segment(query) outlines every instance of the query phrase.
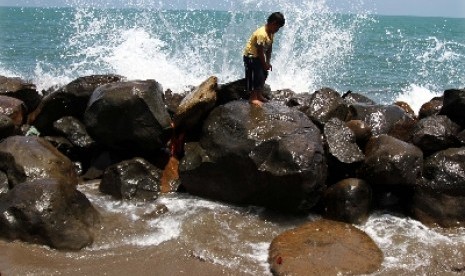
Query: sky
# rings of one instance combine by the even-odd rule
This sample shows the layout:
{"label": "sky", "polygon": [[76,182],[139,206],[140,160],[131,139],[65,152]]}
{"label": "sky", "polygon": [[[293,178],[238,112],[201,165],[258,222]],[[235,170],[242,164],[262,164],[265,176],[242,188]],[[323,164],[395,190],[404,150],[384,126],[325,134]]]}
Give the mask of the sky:
{"label": "sky", "polygon": [[[334,7],[335,10],[349,12],[353,12],[354,2],[360,2],[358,9],[367,10],[372,13],[384,15],[402,15],[425,16],[454,17],[458,17],[465,18],[465,0],[360,0],[356,1],[352,0],[326,0],[329,6]],[[106,2],[111,6],[125,5],[122,3],[133,2],[148,3],[156,1],[132,0],[133,1],[114,0],[102,0],[98,1],[90,0],[8,0],[0,0],[0,6],[38,6],[42,7],[47,6],[63,6],[63,3],[85,3],[89,4]],[[191,5],[201,5],[213,9],[223,9],[229,3],[240,1],[245,2],[253,2],[253,0],[230,0],[226,1],[214,0],[166,0],[166,2],[174,3],[175,8],[186,8],[189,2]],[[304,1],[312,1],[310,0],[288,0],[297,3]]]}

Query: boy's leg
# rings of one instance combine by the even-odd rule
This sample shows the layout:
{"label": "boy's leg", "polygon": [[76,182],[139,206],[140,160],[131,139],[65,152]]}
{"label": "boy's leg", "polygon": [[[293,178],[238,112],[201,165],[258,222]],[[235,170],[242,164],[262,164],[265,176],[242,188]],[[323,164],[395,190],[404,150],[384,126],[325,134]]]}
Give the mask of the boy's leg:
{"label": "boy's leg", "polygon": [[255,104],[261,106],[263,103],[268,101],[263,95],[263,90],[265,82],[267,76],[267,72],[263,70],[262,66],[261,65],[257,59],[254,67],[253,74],[253,86],[254,88],[249,99],[250,103]]}

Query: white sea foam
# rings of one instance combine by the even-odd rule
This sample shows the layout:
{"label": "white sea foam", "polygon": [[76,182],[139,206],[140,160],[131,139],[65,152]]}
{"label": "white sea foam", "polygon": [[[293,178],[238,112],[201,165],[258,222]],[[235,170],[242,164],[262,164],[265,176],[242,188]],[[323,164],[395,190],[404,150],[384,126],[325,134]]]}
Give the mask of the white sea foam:
{"label": "white sea foam", "polygon": [[[451,233],[445,234],[424,225],[420,222],[411,218],[381,213],[374,213],[365,224],[359,227],[369,235],[377,244],[383,252],[385,257],[383,264],[387,269],[401,269],[405,271],[415,271],[419,268],[428,268],[431,264],[432,252],[436,251],[438,245],[454,247],[465,243],[465,236]],[[458,234],[464,231],[458,230]]]}
{"label": "white sea foam", "polygon": [[422,105],[430,100],[435,97],[443,95],[443,91],[432,91],[428,88],[414,84],[411,84],[398,96],[397,101],[403,101],[409,104],[417,115]]}
{"label": "white sea foam", "polygon": [[[79,76],[94,74],[111,73],[122,75],[130,79],[154,79],[161,83],[165,89],[181,92],[188,86],[199,84],[211,75],[216,75],[222,83],[243,78],[242,51],[246,40],[254,28],[265,23],[267,14],[262,18],[242,13],[248,10],[280,10],[285,14],[288,23],[277,35],[275,51],[273,55],[273,69],[267,81],[273,89],[289,88],[298,92],[308,91],[329,85],[328,78],[338,74],[353,50],[353,38],[359,26],[365,21],[363,12],[344,23],[329,9],[325,0],[312,1],[306,0],[297,4],[284,0],[276,1],[272,6],[265,0],[228,1],[228,21],[218,23],[207,21],[187,21],[187,16],[195,15],[197,8],[209,8],[199,6],[194,3],[186,3],[186,8],[191,14],[179,19],[168,12],[159,11],[169,7],[169,2],[162,1],[157,5],[143,1],[130,1],[129,6],[143,8],[126,17],[115,10],[110,11],[93,9],[77,1],[68,1],[76,10],[71,22],[69,22],[70,34],[63,42],[62,58],[65,64],[57,66],[40,60],[36,67],[34,80],[42,90],[50,86],[61,85]],[[179,25],[179,20],[185,20],[183,24]],[[200,32],[203,27],[207,30]]]}

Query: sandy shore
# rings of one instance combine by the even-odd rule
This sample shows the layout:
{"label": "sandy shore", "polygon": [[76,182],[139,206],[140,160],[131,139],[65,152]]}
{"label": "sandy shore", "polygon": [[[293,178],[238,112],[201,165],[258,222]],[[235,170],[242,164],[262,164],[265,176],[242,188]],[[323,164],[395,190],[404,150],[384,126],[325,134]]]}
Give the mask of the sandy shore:
{"label": "sandy shore", "polygon": [[41,246],[27,244],[20,242],[10,242],[0,241],[0,270],[1,276],[18,275],[249,275],[232,268],[222,266],[194,256],[190,253],[190,249],[175,241],[169,241],[154,247],[138,248],[130,247],[108,250],[72,252],[61,252]]}

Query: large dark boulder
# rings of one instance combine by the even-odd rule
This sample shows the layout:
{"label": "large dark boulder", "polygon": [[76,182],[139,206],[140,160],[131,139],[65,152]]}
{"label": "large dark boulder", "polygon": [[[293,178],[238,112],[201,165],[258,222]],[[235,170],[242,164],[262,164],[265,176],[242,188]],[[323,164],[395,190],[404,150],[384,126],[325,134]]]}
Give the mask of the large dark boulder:
{"label": "large dark boulder", "polygon": [[387,135],[379,135],[371,138],[366,147],[365,152],[365,161],[362,170],[364,178],[372,185],[385,185],[392,186],[397,185],[410,186],[414,186],[417,180],[421,175],[423,167],[423,153],[419,148],[412,144],[408,143]]}
{"label": "large dark boulder", "polygon": [[349,109],[349,114],[347,120],[360,120],[367,124],[372,131],[372,135],[388,134],[394,127],[399,121],[412,121],[413,119],[403,109],[396,105],[376,105],[356,104],[352,104]]}
{"label": "large dark boulder", "polygon": [[40,179],[23,183],[16,186],[4,196],[0,198],[0,236],[10,240],[20,239],[27,242],[44,244],[54,248],[66,250],[78,250],[92,243],[94,238],[93,229],[99,221],[99,215],[86,197],[80,192],[63,181],[55,179]]}
{"label": "large dark boulder", "polygon": [[273,275],[364,275],[373,273],[380,269],[383,261],[383,253],[372,239],[365,233],[352,225],[340,222],[325,220],[319,220],[302,225],[297,228],[286,231],[275,238],[270,245],[268,261]]}
{"label": "large dark boulder", "polygon": [[31,112],[36,109],[40,102],[42,98],[39,94],[34,84],[25,81],[20,78],[14,77],[13,78],[9,77],[0,76],[0,95],[12,97],[22,101],[27,109],[27,112]]}
{"label": "large dark boulder", "polygon": [[262,108],[251,105],[245,101],[236,101],[216,108],[210,114],[203,126],[203,133],[199,145],[193,150],[186,148],[186,155],[180,164],[180,177],[183,187],[190,193],[218,200],[241,204],[251,204],[262,205],[281,210],[305,210],[315,205],[318,200],[325,185],[326,173],[326,166],[320,132],[316,126],[302,113],[277,103],[271,102],[264,104]]}
{"label": "large dark boulder", "polygon": [[112,149],[149,154],[156,152],[163,148],[170,137],[172,129],[171,124],[171,119],[163,101],[163,93],[161,85],[157,82],[153,80],[142,81],[120,82],[108,84],[101,86],[94,91],[84,114],[84,123],[90,136],[98,142]]}
{"label": "large dark boulder", "polygon": [[453,121],[458,124],[463,128],[465,128],[465,89],[451,89],[444,91],[443,101],[443,105],[439,114],[441,115],[445,115]]}
{"label": "large dark boulder", "polygon": [[435,223],[445,227],[465,226],[465,147],[460,148],[452,148],[438,152],[427,158],[424,163],[423,175],[423,179],[415,190],[413,211],[417,219],[427,224],[431,224]]}
{"label": "large dark boulder", "polygon": [[310,119],[314,122],[320,126],[324,126],[326,122],[335,117],[345,121],[348,113],[348,107],[344,100],[338,92],[330,88],[323,88],[317,91],[316,91],[310,96],[310,100],[309,107],[305,112]]}
{"label": "large dark boulder", "polygon": [[458,146],[459,142],[457,136],[460,130],[460,126],[453,122],[446,115],[431,115],[419,121],[416,125],[413,131],[413,137],[412,142],[417,146],[422,149],[424,153],[428,155],[435,152],[449,148]]}
{"label": "large dark boulder", "polygon": [[122,81],[122,76],[112,75],[93,75],[77,78],[77,79],[46,96],[39,105],[30,118],[32,124],[44,135],[48,135],[53,134],[53,123],[60,118],[67,116],[71,116],[82,119],[89,100],[94,90],[98,87],[105,84]]}
{"label": "large dark boulder", "polygon": [[0,152],[7,153],[12,155],[16,163],[26,175],[28,180],[47,178],[62,179],[70,185],[74,187],[78,182],[78,177],[74,165],[70,160],[70,159],[57,150],[51,143],[40,137],[32,136],[11,136],[4,140],[0,144]]}
{"label": "large dark boulder", "polygon": [[134,199],[145,200],[156,200],[160,193],[160,183],[162,175],[162,171],[141,158],[135,158],[111,166],[106,169],[100,183],[99,190],[105,194],[109,194],[118,199],[130,200]]}
{"label": "large dark boulder", "polygon": [[362,179],[350,178],[349,179],[345,179],[331,186],[325,191],[323,200],[324,210],[324,216],[330,219],[350,223],[358,223],[356,224],[364,223],[367,219],[371,211],[372,191],[370,185]]}

